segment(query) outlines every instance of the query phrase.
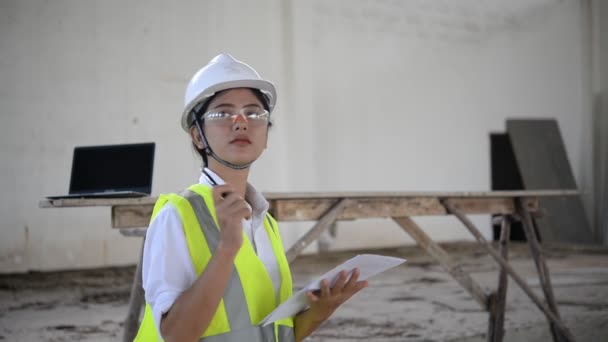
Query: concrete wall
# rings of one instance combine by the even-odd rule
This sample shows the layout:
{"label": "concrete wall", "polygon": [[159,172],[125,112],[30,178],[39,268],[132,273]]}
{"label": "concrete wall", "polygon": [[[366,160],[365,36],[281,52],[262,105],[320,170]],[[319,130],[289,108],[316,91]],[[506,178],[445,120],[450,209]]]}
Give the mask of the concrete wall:
{"label": "concrete wall", "polygon": [[594,107],[593,111],[594,161],[595,205],[595,226],[598,239],[608,245],[608,1],[592,1],[592,41],[592,63],[593,101]]}
{"label": "concrete wall", "polygon": [[601,187],[602,198],[596,205],[598,215],[597,224],[597,229],[603,231],[603,243],[608,246],[608,2],[601,2],[600,21],[601,19],[601,75],[602,103],[601,107],[602,127],[600,134],[601,139],[601,144],[599,148],[599,165],[596,169],[598,176],[601,180],[598,185]]}
{"label": "concrete wall", "polygon": [[[451,2],[447,1],[345,1],[310,1],[295,5],[293,50],[296,86],[295,110],[298,130],[288,136],[297,141],[310,141],[310,145],[290,143],[290,175],[306,169],[312,177],[291,180],[290,184],[303,189],[325,190],[489,190],[489,131],[503,131],[506,117],[553,117],[558,119],[569,157],[590,216],[592,200],[590,90],[587,60],[589,53],[583,38],[587,33],[585,3],[569,1],[533,1],[486,3],[478,1]],[[408,240],[392,223],[374,220],[340,224],[338,235],[337,248],[375,244],[396,244]],[[429,219],[420,219],[431,236],[444,240],[470,238],[467,232],[451,218]],[[489,237],[490,231],[487,216],[475,219]]]}
{"label": "concrete wall", "polygon": [[[403,190],[489,190],[489,131],[503,131],[506,117],[557,117],[572,166],[590,216],[592,212],[592,165],[590,132],[591,122],[589,47],[583,38],[590,35],[587,2],[547,0],[491,3],[473,0],[459,2],[443,1],[249,1],[241,0],[173,3],[134,1],[57,1],[49,2],[5,0],[0,3],[0,133],[2,205],[0,209],[0,272],[93,267],[134,263],[138,252],[139,240],[125,237],[110,229],[110,209],[38,209],[37,202],[45,195],[66,193],[73,146],[150,141],[157,143],[153,193],[175,191],[197,180],[199,164],[178,124],[185,87],[191,75],[217,53],[227,51],[254,66],[263,76],[274,81],[279,89],[279,101],[268,151],[254,167],[251,181],[264,191]],[[412,241],[384,219],[338,224],[338,239],[333,249],[391,245]],[[440,240],[469,239],[469,235],[451,218],[420,218],[430,235]],[[295,241],[311,223],[281,225],[286,245]],[[490,237],[489,217],[481,216],[474,219]]]}
{"label": "concrete wall", "polygon": [[[281,43],[282,39],[281,4],[277,1],[226,1],[208,2],[194,1],[177,6],[173,3],[138,1],[2,1],[0,38],[2,131],[2,207],[1,211],[0,270],[49,269],[99,266],[132,263],[138,253],[138,239],[127,239],[110,229],[110,209],[71,209],[59,210],[37,209],[38,201],[46,195],[67,193],[73,146],[149,141],[157,142],[153,194],[174,191],[197,181],[199,162],[191,151],[189,141],[178,125],[183,103],[184,88],[192,74],[219,52],[228,51],[256,66],[259,72],[276,82],[279,89],[283,88]],[[279,164],[285,157],[284,131],[277,129],[272,135],[272,147],[264,157],[263,165]],[[259,171],[255,178],[262,184],[273,184],[280,189],[286,185],[285,171],[278,167],[273,175]]]}

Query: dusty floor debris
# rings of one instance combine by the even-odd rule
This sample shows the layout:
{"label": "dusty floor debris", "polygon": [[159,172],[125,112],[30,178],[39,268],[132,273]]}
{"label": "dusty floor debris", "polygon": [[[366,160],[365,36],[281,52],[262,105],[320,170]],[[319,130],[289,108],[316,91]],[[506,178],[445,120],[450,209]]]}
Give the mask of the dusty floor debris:
{"label": "dusty floor debris", "polygon": [[[308,340],[313,342],[354,341],[485,341],[488,316],[459,285],[419,248],[413,247],[368,251],[344,252],[300,257],[293,265],[295,287],[301,286],[335,265],[357,254],[372,253],[405,257],[408,262],[373,279],[369,287],[345,305]],[[128,298],[134,267],[0,276],[0,341],[118,341],[122,335],[122,322],[126,314]],[[552,248],[546,250],[555,293],[562,316],[578,341],[604,341],[608,335],[608,248]],[[506,341],[551,341],[547,322],[540,311],[511,280],[508,291],[506,319]],[[452,243],[443,245],[460,265],[479,282],[486,292],[496,289],[498,266],[480,248],[468,243]],[[527,252],[527,245],[513,243],[510,254],[512,265],[541,296],[534,265]]]}

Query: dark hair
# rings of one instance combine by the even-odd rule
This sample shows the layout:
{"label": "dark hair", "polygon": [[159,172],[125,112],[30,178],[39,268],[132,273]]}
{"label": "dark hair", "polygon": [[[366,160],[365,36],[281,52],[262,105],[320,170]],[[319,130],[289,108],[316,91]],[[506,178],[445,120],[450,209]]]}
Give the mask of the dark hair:
{"label": "dark hair", "polygon": [[[196,120],[201,120],[201,116],[206,113],[209,105],[213,100],[216,97],[220,94],[231,89],[226,89],[214,94],[210,98],[205,101],[198,111],[193,113],[193,118],[196,118]],[[251,88],[247,88],[250,89],[263,106],[265,110],[270,111],[269,105],[267,99],[259,89]],[[208,165],[208,157],[204,149],[200,149],[193,141],[192,144],[193,147],[202,159],[204,168]],[[273,125],[269,120],[268,126],[269,128]],[[194,124],[194,119],[190,126],[191,128]],[[203,123],[201,121],[201,129],[203,128],[202,125]]]}

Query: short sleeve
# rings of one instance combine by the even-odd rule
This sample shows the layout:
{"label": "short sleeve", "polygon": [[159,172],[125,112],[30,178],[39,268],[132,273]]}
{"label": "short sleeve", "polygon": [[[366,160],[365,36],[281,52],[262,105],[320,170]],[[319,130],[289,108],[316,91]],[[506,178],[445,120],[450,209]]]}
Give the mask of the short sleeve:
{"label": "short sleeve", "polygon": [[196,279],[194,267],[191,260],[186,241],[181,220],[177,210],[171,203],[167,203],[158,213],[151,223],[147,231],[142,260],[142,283],[145,293],[145,300],[151,307],[156,327],[160,337],[160,323],[162,315],[167,312],[182,293],[191,287]]}

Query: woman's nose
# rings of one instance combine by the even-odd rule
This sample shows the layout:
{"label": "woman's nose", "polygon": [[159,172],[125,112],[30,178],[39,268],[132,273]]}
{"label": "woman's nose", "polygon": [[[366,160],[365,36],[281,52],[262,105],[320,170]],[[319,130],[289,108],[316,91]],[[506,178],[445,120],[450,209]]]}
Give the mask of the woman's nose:
{"label": "woman's nose", "polygon": [[247,117],[244,115],[241,114],[233,117],[233,126],[235,130],[247,130],[248,122]]}

